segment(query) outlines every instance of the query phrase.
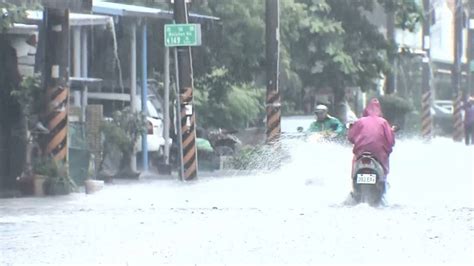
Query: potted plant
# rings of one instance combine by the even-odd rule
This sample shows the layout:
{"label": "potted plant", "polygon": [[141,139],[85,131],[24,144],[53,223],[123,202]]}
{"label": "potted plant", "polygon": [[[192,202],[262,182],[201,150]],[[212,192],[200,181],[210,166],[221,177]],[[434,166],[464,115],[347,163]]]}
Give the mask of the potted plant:
{"label": "potted plant", "polygon": [[70,193],[72,189],[72,185],[67,173],[67,168],[66,164],[57,161],[53,158],[49,157],[41,157],[35,164],[34,170],[35,174],[38,178],[38,180],[43,179],[43,189],[45,195],[65,195]]}
{"label": "potted plant", "polygon": [[[10,95],[20,104],[22,113],[23,129],[22,134],[26,144],[25,163],[23,167],[24,169],[21,175],[17,178],[20,189],[25,194],[33,194],[39,196],[44,195],[43,184],[46,176],[36,173],[34,164],[34,160],[38,163],[37,157],[41,156],[41,150],[39,142],[40,134],[44,134],[47,130],[42,125],[39,120],[39,114],[41,111],[42,104],[41,97],[42,93],[41,80],[41,75],[37,73],[32,76],[26,77],[22,79],[18,87],[13,88]],[[41,171],[42,171],[40,166],[36,165]]]}
{"label": "potted plant", "polygon": [[103,174],[106,170],[104,161],[112,158],[115,159],[119,153],[121,158],[118,165],[119,169],[118,173],[113,174],[114,177],[138,177],[140,173],[134,169],[132,160],[133,156],[132,155],[136,153],[136,145],[139,137],[146,132],[146,118],[144,114],[140,112],[132,112],[128,106],[122,111],[118,111],[114,112],[112,119],[104,122],[102,129],[105,138],[104,145],[104,157],[101,164],[101,171]]}

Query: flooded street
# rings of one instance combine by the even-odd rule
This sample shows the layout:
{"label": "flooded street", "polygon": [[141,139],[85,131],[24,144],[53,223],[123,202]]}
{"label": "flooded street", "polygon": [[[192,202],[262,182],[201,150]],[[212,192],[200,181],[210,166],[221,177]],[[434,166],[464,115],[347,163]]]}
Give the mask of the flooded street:
{"label": "flooded street", "polygon": [[429,263],[474,264],[473,179],[474,149],[445,139],[435,139],[431,144],[424,144],[415,140],[398,141],[392,155],[387,198],[388,207],[372,208],[365,204],[352,207],[342,205],[350,189],[350,163],[352,155],[350,147],[331,144],[319,144],[295,143],[291,150],[292,160],[276,172],[245,175],[223,174],[213,177],[203,177],[192,183],[184,183],[171,179],[161,179],[151,176],[138,181],[121,181],[107,186],[97,194],[87,195],[79,193],[61,197],[0,199],[0,265],[11,265],[28,263],[83,264],[111,263],[122,265],[169,263],[388,263]]}

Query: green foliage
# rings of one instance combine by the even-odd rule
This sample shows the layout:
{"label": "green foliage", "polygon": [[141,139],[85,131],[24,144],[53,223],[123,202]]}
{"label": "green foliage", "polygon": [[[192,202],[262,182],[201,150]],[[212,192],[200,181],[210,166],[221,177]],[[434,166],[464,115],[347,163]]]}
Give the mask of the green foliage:
{"label": "green foliage", "polygon": [[105,138],[105,153],[109,152],[116,148],[125,155],[131,155],[135,150],[135,145],[139,137],[146,132],[146,118],[144,114],[140,112],[131,112],[130,108],[126,107],[123,111],[118,111],[114,112],[112,120],[103,123],[102,128]]}
{"label": "green foliage", "polygon": [[397,59],[397,79],[398,77],[397,85],[398,95],[402,97],[413,105],[416,110],[421,110],[421,89],[420,91],[422,80],[422,58],[419,56],[411,54],[409,51],[404,51],[398,54]]}
{"label": "green foliage", "polygon": [[21,106],[24,114],[27,118],[31,117],[33,115],[40,113],[42,103],[41,98],[43,94],[41,84],[41,74],[34,74],[33,76],[29,76],[23,79],[20,84],[19,88],[14,88],[11,92],[11,96],[17,100]]}
{"label": "green foliage", "polygon": [[246,126],[258,118],[263,111],[263,90],[256,88],[254,85],[246,83],[238,84],[232,82],[227,69],[223,68],[214,68],[211,73],[199,78],[195,82],[194,100],[196,107],[197,118],[200,125],[206,128],[241,128]]}
{"label": "green foliage", "polygon": [[67,176],[67,168],[65,164],[66,163],[56,161],[54,158],[47,156],[49,157],[39,157],[34,160],[33,165],[34,173],[40,175],[46,176],[47,177],[56,179],[57,178],[66,178]]}
{"label": "green foliage", "polygon": [[422,7],[417,3],[421,3],[421,1],[411,0],[378,0],[379,3],[384,6],[386,11],[395,13],[395,26],[405,30],[414,31],[418,25],[419,26],[423,18],[423,11]]}
{"label": "green foliage", "polygon": [[[338,94],[345,86],[359,86],[365,91],[374,87],[375,82],[385,73],[389,73],[392,68],[388,60],[396,51],[396,47],[387,41],[376,25],[369,21],[367,15],[373,11],[378,3],[386,10],[395,12],[396,26],[403,29],[414,30],[421,20],[421,9],[416,0],[280,0],[280,88],[283,99],[284,111],[293,112],[302,105],[302,87],[313,87],[317,90],[331,86]],[[200,70],[205,69],[210,74],[212,66],[223,66],[228,69],[231,83],[253,81],[264,83],[265,20],[264,1],[244,0],[240,1],[197,0],[192,5],[195,11],[221,17],[218,27],[211,28],[205,35],[202,48],[198,48],[199,53],[207,54],[202,62],[195,62]]]}
{"label": "green foliage", "polygon": [[241,149],[235,156],[230,159],[230,166],[235,169],[248,170],[272,170],[277,169],[279,165],[284,159],[285,153],[280,150],[275,150],[275,146],[267,145],[259,145],[254,147],[247,146]]}
{"label": "green foliage", "polygon": [[305,17],[300,24],[299,28],[300,34],[299,38],[286,40],[292,43],[291,49],[294,60],[293,67],[302,78],[304,86],[310,86],[340,88],[346,86],[359,86],[363,88],[371,87],[372,82],[379,77],[381,73],[388,70],[386,51],[388,48],[388,44],[375,25],[369,22],[363,11],[370,12],[374,5],[374,1],[349,1],[343,0],[323,1],[300,1],[305,6],[306,14],[298,12]]}
{"label": "green foliage", "polygon": [[46,194],[49,195],[64,195],[69,193],[74,190],[76,186],[72,180],[68,175],[67,164],[61,161],[57,161],[51,157],[41,157],[34,161],[33,165],[35,174],[40,175],[46,177],[46,179],[43,186]]}
{"label": "green foliage", "polygon": [[234,157],[233,156],[230,162],[230,166],[235,169],[247,170],[252,169],[256,169],[256,167],[252,165],[252,164],[256,162],[256,158],[260,157],[258,156],[259,152],[257,148],[256,148],[244,147],[246,148],[242,148]]}
{"label": "green foliage", "polygon": [[252,82],[262,73],[262,69],[265,58],[265,48],[264,44],[265,36],[265,27],[263,1],[247,0],[232,1],[212,0],[194,2],[193,7],[197,12],[210,14],[219,17],[221,20],[213,25],[211,30],[203,37],[203,47],[199,50],[207,55],[203,57],[207,59],[201,64],[197,63],[199,68],[203,68],[211,72],[210,66],[225,67],[229,72],[232,80],[240,82]]}
{"label": "green foliage", "polygon": [[379,99],[382,109],[384,116],[389,122],[403,124],[405,120],[405,115],[413,110],[413,106],[405,99],[401,97],[394,95],[383,95],[385,96],[379,97]]}
{"label": "green foliage", "polygon": [[233,87],[229,94],[229,99],[228,104],[231,121],[234,121],[234,127],[240,128],[247,126],[251,123],[258,119],[263,112],[264,108],[263,104],[264,100],[263,94],[264,96],[263,90],[254,87],[253,85],[246,83],[247,84],[235,85]]}
{"label": "green foliage", "polygon": [[26,18],[26,7],[8,3],[0,2],[0,33],[4,33],[5,31],[13,26],[13,23],[23,22]]}

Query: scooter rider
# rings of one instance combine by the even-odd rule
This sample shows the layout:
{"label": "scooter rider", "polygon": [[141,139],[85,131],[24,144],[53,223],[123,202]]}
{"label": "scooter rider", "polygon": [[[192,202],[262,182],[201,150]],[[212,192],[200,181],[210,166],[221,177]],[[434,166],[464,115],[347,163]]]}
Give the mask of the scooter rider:
{"label": "scooter rider", "polygon": [[324,134],[328,134],[330,138],[333,138],[343,136],[345,132],[345,129],[343,125],[337,118],[333,117],[328,114],[328,107],[322,104],[318,104],[315,109],[316,120],[309,126],[308,132],[323,132]]}
{"label": "scooter rider", "polygon": [[384,176],[380,178],[385,182],[389,171],[389,157],[392,151],[395,141],[394,129],[389,125],[388,121],[384,119],[379,101],[374,98],[369,103],[363,112],[363,116],[351,125],[348,134],[348,139],[354,146],[353,151],[354,156],[353,163],[354,166],[355,159],[362,155],[365,152],[370,152],[382,166],[384,170]]}

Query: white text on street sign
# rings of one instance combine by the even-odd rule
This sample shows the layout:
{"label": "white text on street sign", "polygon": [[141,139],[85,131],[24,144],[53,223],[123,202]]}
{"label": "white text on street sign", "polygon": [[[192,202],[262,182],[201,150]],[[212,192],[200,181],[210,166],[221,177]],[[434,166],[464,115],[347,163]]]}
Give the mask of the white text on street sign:
{"label": "white text on street sign", "polygon": [[166,47],[187,46],[197,46],[201,45],[201,31],[200,24],[165,24],[164,35],[165,45]]}

